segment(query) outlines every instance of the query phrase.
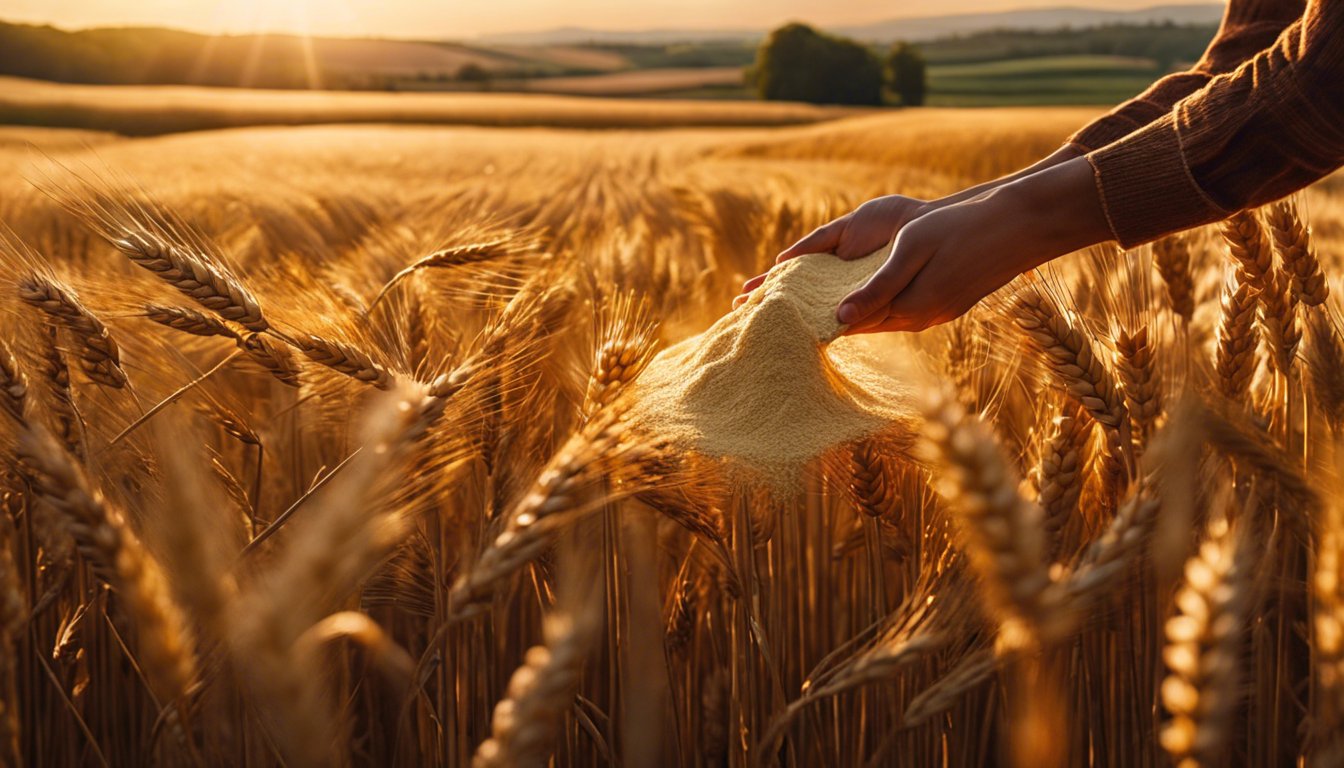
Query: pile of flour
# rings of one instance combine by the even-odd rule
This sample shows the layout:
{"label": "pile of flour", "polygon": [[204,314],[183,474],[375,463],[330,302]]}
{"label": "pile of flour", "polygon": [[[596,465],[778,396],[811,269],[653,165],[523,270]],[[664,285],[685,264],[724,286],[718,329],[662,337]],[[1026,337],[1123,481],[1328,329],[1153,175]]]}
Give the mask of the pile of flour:
{"label": "pile of flour", "polygon": [[828,254],[807,255],[777,265],[745,304],[722,318],[706,331],[665,350],[654,359],[636,381],[631,425],[667,439],[688,450],[724,460],[754,475],[778,492],[797,492],[803,465],[834,447],[883,432],[900,429],[908,413],[898,384],[868,363],[859,345],[840,337],[846,327],[835,319],[840,300],[864,283],[883,264],[889,248],[849,262]]}

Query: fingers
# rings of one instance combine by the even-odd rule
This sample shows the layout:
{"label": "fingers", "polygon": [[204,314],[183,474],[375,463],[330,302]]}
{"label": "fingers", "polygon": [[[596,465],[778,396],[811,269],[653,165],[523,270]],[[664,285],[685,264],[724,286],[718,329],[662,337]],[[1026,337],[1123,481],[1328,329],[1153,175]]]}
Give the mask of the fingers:
{"label": "fingers", "polygon": [[905,237],[903,233],[911,231],[907,228],[897,239],[887,260],[865,284],[843,299],[837,311],[837,320],[848,325],[856,324],[887,306],[911,281],[929,259],[927,255],[920,253],[912,238]]}
{"label": "fingers", "polygon": [[744,293],[734,298],[732,308],[735,310],[747,302],[750,298],[749,293]]}
{"label": "fingers", "polygon": [[802,255],[814,253],[825,253],[834,251],[839,245],[849,216],[844,216],[818,228],[781,253],[776,260],[777,264]]}
{"label": "fingers", "polygon": [[753,291],[761,285],[769,274],[762,274],[752,278],[744,283],[742,289],[742,294],[747,294]]}

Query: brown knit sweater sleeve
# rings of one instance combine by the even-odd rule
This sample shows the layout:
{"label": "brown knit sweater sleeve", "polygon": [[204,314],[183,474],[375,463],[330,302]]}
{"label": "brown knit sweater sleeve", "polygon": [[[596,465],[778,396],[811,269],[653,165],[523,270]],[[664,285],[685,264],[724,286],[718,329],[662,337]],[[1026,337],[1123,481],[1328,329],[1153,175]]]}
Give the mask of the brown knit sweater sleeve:
{"label": "brown knit sweater sleeve", "polygon": [[1117,141],[1089,154],[1104,207],[1117,240],[1127,249],[1179,230],[1220,220],[1235,212],[1276,200],[1302,188],[1344,165],[1344,0],[1311,0],[1302,19],[1285,30],[1273,44],[1230,73],[1213,78],[1204,88],[1176,104],[1171,112]]}
{"label": "brown knit sweater sleeve", "polygon": [[1248,59],[1270,46],[1283,30],[1302,16],[1305,0],[1231,0],[1225,12],[1219,31],[1199,61],[1188,71],[1171,74],[1159,80],[1138,96],[1120,105],[1070,136],[1067,142],[1089,151],[1105,146],[1167,114],[1175,103],[1205,86],[1214,76],[1232,71]]}

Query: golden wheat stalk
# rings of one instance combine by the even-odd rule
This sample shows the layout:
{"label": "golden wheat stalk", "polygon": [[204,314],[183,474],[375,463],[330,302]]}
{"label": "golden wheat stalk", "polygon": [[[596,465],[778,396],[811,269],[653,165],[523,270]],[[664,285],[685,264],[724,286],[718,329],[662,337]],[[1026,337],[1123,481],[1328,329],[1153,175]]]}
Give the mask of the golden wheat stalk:
{"label": "golden wheat stalk", "polygon": [[189,307],[181,307],[153,304],[146,304],[145,309],[145,316],[153,322],[193,335],[205,337],[219,336],[238,339],[238,334],[222,320]]}
{"label": "golden wheat stalk", "polygon": [[1242,399],[1246,394],[1259,364],[1257,352],[1258,337],[1254,332],[1254,323],[1259,296],[1259,289],[1239,273],[1239,279],[1226,287],[1222,304],[1222,318],[1219,324],[1215,354],[1216,385],[1220,394],[1230,399]]}
{"label": "golden wheat stalk", "polygon": [[1284,269],[1291,277],[1292,291],[1299,301],[1306,306],[1315,307],[1323,305],[1330,295],[1329,286],[1321,270],[1320,263],[1312,246],[1309,230],[1305,226],[1295,205],[1285,199],[1271,205],[1267,217],[1275,247],[1280,257]]}
{"label": "golden wheat stalk", "polygon": [[16,532],[7,511],[0,511],[0,764],[17,767],[21,765],[20,740],[21,728],[17,679],[18,664],[15,644],[21,629],[28,617],[24,597],[19,588],[20,576],[13,556]]}
{"label": "golden wheat stalk", "polygon": [[1049,433],[1042,447],[1034,478],[1037,489],[1037,500],[1045,512],[1043,524],[1047,537],[1047,555],[1054,558],[1061,551],[1063,530],[1076,514],[1083,487],[1085,450],[1092,431],[1092,422],[1085,414],[1081,406],[1069,400],[1051,423]]}
{"label": "golden wheat stalk", "polygon": [[807,707],[867,684],[890,679],[942,649],[955,637],[956,628],[973,622],[974,614],[966,609],[964,584],[954,573],[926,571],[898,608],[886,619],[875,639],[838,665],[809,674],[801,696],[790,703],[772,722],[761,738],[759,748],[764,752],[773,752],[786,730]]}
{"label": "golden wheat stalk", "polygon": [[245,353],[248,359],[257,364],[283,384],[293,387],[301,386],[300,374],[301,370],[300,362],[290,348],[264,334],[251,333],[238,339],[237,344]]}
{"label": "golden wheat stalk", "polygon": [[472,760],[472,768],[545,768],[550,762],[560,724],[571,706],[575,690],[578,686],[583,665],[598,634],[599,625],[590,609],[584,617],[571,614],[554,614],[547,617],[545,624],[546,645],[534,646],[526,652],[523,664],[511,677],[503,699],[495,707],[491,721],[491,737],[479,746]]}
{"label": "golden wheat stalk", "polygon": [[28,304],[37,308],[69,330],[80,342],[78,358],[82,369],[93,380],[106,386],[119,389],[126,386],[127,378],[120,365],[120,351],[106,326],[82,304],[71,290],[59,284],[53,279],[31,273],[18,281],[19,296]]}
{"label": "golden wheat stalk", "polygon": [[298,338],[297,343],[300,349],[313,361],[352,378],[369,384],[379,389],[390,390],[395,386],[397,378],[382,365],[374,361],[369,354],[348,343],[328,339],[313,335],[305,335]]}
{"label": "golden wheat stalk", "polygon": [[1117,373],[1122,384],[1127,404],[1137,437],[1141,442],[1149,435],[1162,413],[1163,405],[1161,383],[1154,358],[1154,345],[1150,344],[1148,326],[1144,325],[1132,334],[1120,329],[1115,336]]}
{"label": "golden wheat stalk", "polygon": [[1166,292],[1173,312],[1188,324],[1193,316],[1195,308],[1194,286],[1191,270],[1191,256],[1188,242],[1184,236],[1174,235],[1157,241],[1153,245],[1154,262],[1166,287]]}
{"label": "golden wheat stalk", "polygon": [[512,242],[511,238],[502,238],[493,241],[450,247],[435,252],[418,260],[395,275],[386,283],[366,310],[370,313],[396,285],[419,270],[434,268],[448,268],[489,261],[509,255],[512,251],[509,247]]}
{"label": "golden wheat stalk", "polygon": [[[348,595],[402,539],[408,522],[399,510],[386,508],[389,495],[378,491],[396,485],[408,453],[440,413],[440,402],[411,387],[378,399],[362,430],[362,448],[325,489],[310,516],[297,524],[292,546],[258,584],[230,608],[230,649],[254,705],[262,713],[287,762],[303,766],[323,766],[341,762],[336,737],[336,709],[332,704],[312,644],[298,642]],[[312,639],[325,635],[318,629]]]}
{"label": "golden wheat stalk", "polygon": [[[465,619],[486,609],[490,598],[503,582],[546,551],[561,530],[601,507],[600,503],[661,486],[667,481],[653,471],[663,451],[631,432],[621,419],[618,404],[599,413],[556,453],[528,492],[506,516],[503,529],[455,584],[450,597],[454,616]],[[599,491],[593,487],[600,481],[604,487]]]}
{"label": "golden wheat stalk", "polygon": [[632,293],[621,293],[603,305],[598,332],[599,346],[596,352],[582,413],[589,415],[610,404],[641,372],[651,359],[656,342],[657,321],[653,318],[649,301]]}
{"label": "golden wheat stalk", "polygon": [[1302,330],[1300,326],[1297,295],[1291,290],[1290,276],[1282,270],[1275,270],[1267,279],[1267,285],[1261,296],[1259,319],[1261,328],[1269,353],[1267,357],[1273,369],[1283,376],[1289,376],[1302,336]]}
{"label": "golden wheat stalk", "polygon": [[1063,385],[1066,393],[1084,408],[1105,430],[1111,455],[1129,467],[1133,465],[1130,419],[1124,399],[1112,373],[1097,354],[1090,337],[1066,315],[1060,311],[1053,300],[1034,288],[1027,288],[1017,294],[1010,310],[1013,321],[1032,345],[1045,356],[1047,363]]}
{"label": "golden wheat stalk", "polygon": [[26,431],[20,438],[19,451],[36,495],[61,514],[80,551],[101,578],[121,592],[129,614],[139,628],[140,654],[138,661],[156,694],[166,701],[174,701],[185,694],[195,675],[195,664],[187,622],[171,596],[171,588],[158,562],[145,550],[120,513],[108,506],[100,493],[89,484],[73,457],[42,431]]}
{"label": "golden wheat stalk", "polygon": [[1223,765],[1240,696],[1239,683],[1242,673],[1240,648],[1249,605],[1250,543],[1239,528],[1220,518],[1211,522],[1209,533],[1196,555],[1186,562],[1184,580],[1176,596],[1177,614],[1167,621],[1165,628],[1167,643],[1162,655],[1170,673],[1161,685],[1161,701],[1171,715],[1159,735],[1161,744],[1180,768]]}
{"label": "golden wheat stalk", "polygon": [[1040,506],[1019,496],[1017,473],[983,423],[967,414],[950,396],[934,394],[925,408],[926,424],[922,449],[927,459],[941,467],[939,489],[966,522],[973,568],[979,573],[988,606],[1000,621],[1001,635],[1008,644],[1048,644],[1060,638],[1068,622],[1059,605],[1059,594],[1049,575],[1043,522],[1044,514]]}
{"label": "golden wheat stalk", "polygon": [[1231,257],[1237,265],[1239,282],[1251,284],[1257,291],[1265,288],[1266,280],[1273,268],[1273,252],[1257,213],[1253,211],[1242,211],[1221,223],[1220,230]]}

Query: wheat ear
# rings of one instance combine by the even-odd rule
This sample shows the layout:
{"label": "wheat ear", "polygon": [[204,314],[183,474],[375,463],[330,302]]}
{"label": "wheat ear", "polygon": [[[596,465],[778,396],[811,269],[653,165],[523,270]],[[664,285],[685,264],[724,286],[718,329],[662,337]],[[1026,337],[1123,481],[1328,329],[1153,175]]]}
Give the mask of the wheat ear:
{"label": "wheat ear", "polygon": [[219,337],[237,338],[238,334],[223,321],[215,317],[191,308],[153,304],[147,304],[145,308],[145,316],[152,321],[161,325],[193,335],[205,337],[221,336]]}
{"label": "wheat ear", "polygon": [[1252,282],[1242,279],[1243,273],[1239,272],[1237,281],[1226,287],[1222,305],[1222,318],[1219,324],[1215,354],[1216,383],[1218,391],[1225,397],[1232,399],[1240,399],[1245,396],[1259,363],[1256,353],[1258,337],[1254,332],[1254,322],[1258,303],[1259,289]]}
{"label": "wheat ear", "polygon": [[987,603],[999,620],[1007,642],[1048,643],[1061,636],[1064,618],[1057,605],[1058,594],[1049,577],[1042,508],[1018,495],[1019,477],[983,423],[965,413],[964,409],[950,397],[935,394],[924,409],[927,420],[923,453],[941,468],[940,490],[966,522],[973,566],[980,575]]}
{"label": "wheat ear", "polygon": [[1273,252],[1257,214],[1253,211],[1243,211],[1232,216],[1221,224],[1220,230],[1230,255],[1238,267],[1239,282],[1251,284],[1256,290],[1264,289],[1266,283],[1266,279],[1273,268]]}
{"label": "wheat ear", "polygon": [[549,764],[560,725],[572,704],[574,691],[578,686],[583,665],[598,634],[598,623],[592,615],[557,614],[548,617],[545,624],[546,645],[533,647],[526,652],[523,665],[516,670],[510,680],[503,699],[495,707],[491,721],[491,737],[480,745],[472,760],[472,768],[544,768]]}
{"label": "wheat ear", "polygon": [[1154,358],[1154,349],[1149,340],[1149,328],[1146,324],[1132,334],[1124,330],[1118,331],[1115,336],[1116,356],[1116,369],[1123,388],[1130,415],[1138,437],[1142,439],[1147,437],[1161,415],[1163,406],[1161,383]]}
{"label": "wheat ear", "polygon": [[1043,525],[1047,536],[1048,555],[1053,558],[1060,552],[1064,528],[1077,512],[1082,491],[1085,449],[1092,430],[1092,423],[1077,403],[1068,401],[1051,423],[1050,432],[1042,448],[1034,478],[1038,492],[1037,499],[1045,513]]}
{"label": "wheat ear", "polygon": [[1291,289],[1291,279],[1287,273],[1276,269],[1268,278],[1266,287],[1261,296],[1261,303],[1259,316],[1261,329],[1269,352],[1267,358],[1273,368],[1281,375],[1289,376],[1302,336],[1302,331],[1299,321],[1299,304],[1297,296]]}
{"label": "wheat ear", "polygon": [[1211,524],[1210,536],[1186,564],[1184,580],[1176,596],[1177,613],[1165,625],[1167,644],[1162,654],[1170,673],[1160,687],[1162,701],[1171,716],[1160,733],[1160,742],[1179,768],[1220,765],[1228,743],[1239,696],[1241,636],[1246,618],[1251,546],[1238,529],[1220,518]]}
{"label": "wheat ear", "polygon": [[[621,419],[618,409],[610,408],[603,411],[567,441],[547,465],[529,491],[506,516],[504,528],[454,586],[450,598],[454,615],[461,619],[483,611],[495,590],[508,578],[546,551],[560,531],[576,520],[599,509],[601,500],[634,494],[664,484],[652,471],[663,452],[631,432]],[[599,481],[606,481],[600,494],[592,487]]]}
{"label": "wheat ear", "polygon": [[1132,467],[1132,454],[1130,417],[1114,376],[1094,350],[1091,338],[1060,311],[1050,298],[1032,287],[1017,294],[1011,310],[1012,318],[1029,342],[1045,355],[1048,364],[1064,386],[1065,392],[1085,409],[1106,431],[1108,447],[1112,456]]}
{"label": "wheat ear", "polygon": [[169,242],[167,238],[145,231],[128,231],[119,236],[111,238],[109,242],[133,262],[149,271],[181,292],[222,317],[255,332],[265,331],[270,327],[257,301],[242,284],[205,256],[184,245]]}
{"label": "wheat ear", "polygon": [[1314,308],[1308,313],[1307,324],[1308,342],[1303,352],[1314,401],[1324,414],[1328,423],[1337,429],[1344,424],[1344,377],[1340,376],[1340,371],[1344,371],[1344,344],[1327,314],[1321,308]]}
{"label": "wheat ear", "polygon": [[1191,256],[1187,240],[1183,236],[1173,235],[1153,243],[1154,262],[1166,287],[1166,292],[1173,312],[1188,324],[1192,318],[1195,310],[1194,287],[1191,271]]}
{"label": "wheat ear", "polygon": [[72,291],[49,278],[33,274],[20,279],[18,286],[19,295],[24,301],[40,310],[69,330],[80,342],[78,358],[82,369],[93,380],[106,386],[119,389],[125,387],[128,378],[120,366],[120,352],[107,327],[86,308],[82,305]]}
{"label": "wheat ear", "polygon": [[1296,206],[1285,199],[1270,206],[1267,218],[1275,246],[1285,270],[1291,277],[1292,290],[1300,302],[1306,306],[1315,307],[1323,305],[1330,295],[1329,286],[1321,270],[1320,263],[1312,246],[1309,231],[1302,221]]}
{"label": "wheat ear", "polygon": [[511,252],[508,246],[511,241],[506,238],[493,241],[452,247],[440,250],[422,258],[397,273],[385,284],[373,301],[369,304],[368,311],[372,311],[397,284],[417,271],[430,268],[447,268],[483,262],[506,256]]}
{"label": "wheat ear", "polygon": [[584,414],[590,414],[610,404],[639,375],[650,360],[656,343],[657,320],[653,318],[649,302],[631,293],[622,293],[609,300],[603,310],[599,331],[599,347],[596,352],[583,410]]}
{"label": "wheat ear", "polygon": [[70,454],[44,433],[27,431],[21,436],[19,450],[36,495],[61,514],[83,557],[93,566],[95,573],[122,593],[129,614],[140,630],[140,664],[155,691],[164,700],[176,700],[185,693],[195,674],[191,638],[183,615],[171,596],[171,588],[159,564],[144,548],[118,512],[106,504],[98,490],[92,488]]}
{"label": "wheat ear", "polygon": [[396,377],[380,364],[376,362],[365,352],[349,344],[311,335],[299,337],[297,342],[299,347],[311,360],[338,372],[383,390],[390,390],[396,383]]}

